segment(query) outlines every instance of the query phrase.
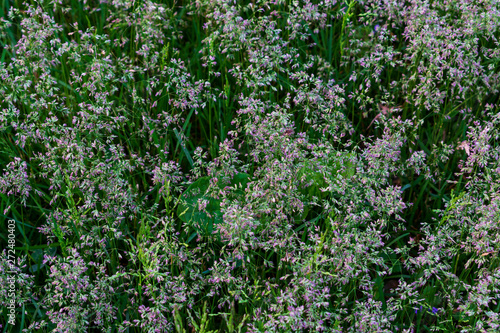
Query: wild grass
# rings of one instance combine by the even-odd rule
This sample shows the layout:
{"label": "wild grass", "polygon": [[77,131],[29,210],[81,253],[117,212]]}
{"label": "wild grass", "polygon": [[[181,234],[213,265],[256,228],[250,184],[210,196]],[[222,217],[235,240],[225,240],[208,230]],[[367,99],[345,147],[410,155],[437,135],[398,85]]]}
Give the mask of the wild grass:
{"label": "wild grass", "polygon": [[[0,272],[0,329],[4,332],[406,332],[496,332],[500,326],[500,257],[500,155],[499,70],[500,5],[495,1],[310,1],[268,0],[127,1],[33,1],[1,0],[0,10],[0,218],[2,222]],[[8,256],[7,220],[15,220],[15,265]],[[7,306],[15,298],[15,325],[10,324]],[[15,297],[9,294],[7,279],[15,276]]]}

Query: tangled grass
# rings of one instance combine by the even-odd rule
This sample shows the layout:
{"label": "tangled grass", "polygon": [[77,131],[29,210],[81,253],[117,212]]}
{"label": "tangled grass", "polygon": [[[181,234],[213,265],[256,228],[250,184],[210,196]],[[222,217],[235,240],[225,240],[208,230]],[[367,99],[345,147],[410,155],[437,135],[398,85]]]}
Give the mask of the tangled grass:
{"label": "tangled grass", "polygon": [[[326,1],[254,0],[135,1],[5,0],[0,5],[0,219],[6,232],[8,219],[15,221],[15,243],[2,231],[0,266],[0,324],[3,332],[357,332],[497,332],[500,328],[500,151],[499,74],[500,3],[495,0]],[[7,286],[15,278],[15,294]]]}

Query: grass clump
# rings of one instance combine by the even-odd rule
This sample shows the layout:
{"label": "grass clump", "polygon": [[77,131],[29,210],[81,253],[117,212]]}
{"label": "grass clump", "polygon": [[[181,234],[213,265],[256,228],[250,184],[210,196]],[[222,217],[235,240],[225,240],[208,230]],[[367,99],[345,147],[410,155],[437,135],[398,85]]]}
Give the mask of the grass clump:
{"label": "grass clump", "polygon": [[170,1],[40,1],[2,1],[0,8],[0,214],[2,220],[0,274],[1,331],[6,332],[390,332],[495,332],[500,326],[498,292],[500,285],[500,164],[499,69],[500,6],[494,1],[343,1],[242,1],[201,0],[178,3]]}

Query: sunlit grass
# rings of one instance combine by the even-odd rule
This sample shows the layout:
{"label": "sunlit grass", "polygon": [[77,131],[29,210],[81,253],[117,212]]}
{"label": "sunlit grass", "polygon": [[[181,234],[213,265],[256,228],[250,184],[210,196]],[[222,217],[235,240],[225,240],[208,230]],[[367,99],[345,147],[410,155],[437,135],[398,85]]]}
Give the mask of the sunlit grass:
{"label": "sunlit grass", "polygon": [[498,48],[500,9],[496,2],[476,3],[425,2],[397,3],[354,1],[335,3],[300,1],[86,2],[4,1],[0,5],[0,213],[6,231],[8,219],[15,221],[15,273],[10,273],[8,235],[2,231],[1,282],[16,274],[15,326],[10,324],[6,306],[12,298],[6,287],[0,294],[2,332],[315,332],[360,332],[495,331],[500,323],[496,299],[500,282],[499,249],[499,75]]}

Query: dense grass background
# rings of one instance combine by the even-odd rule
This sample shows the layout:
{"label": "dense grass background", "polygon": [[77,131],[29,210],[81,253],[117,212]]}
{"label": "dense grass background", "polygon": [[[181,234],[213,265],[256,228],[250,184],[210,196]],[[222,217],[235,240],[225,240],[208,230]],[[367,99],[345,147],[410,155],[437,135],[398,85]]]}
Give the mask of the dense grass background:
{"label": "dense grass background", "polygon": [[495,332],[499,329],[500,251],[499,78],[500,3],[493,1],[343,1],[33,1],[27,2],[3,0],[0,7],[0,212],[2,249],[8,249],[7,220],[15,220],[16,274],[9,273],[7,253],[2,253],[0,278],[4,287],[9,276],[16,276],[16,325],[8,325],[8,289],[1,287],[2,332],[219,332],[355,331],[360,332]]}

